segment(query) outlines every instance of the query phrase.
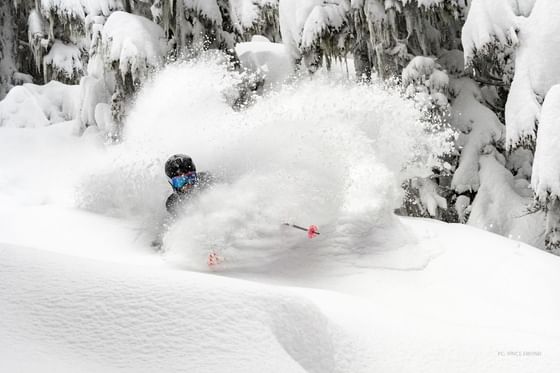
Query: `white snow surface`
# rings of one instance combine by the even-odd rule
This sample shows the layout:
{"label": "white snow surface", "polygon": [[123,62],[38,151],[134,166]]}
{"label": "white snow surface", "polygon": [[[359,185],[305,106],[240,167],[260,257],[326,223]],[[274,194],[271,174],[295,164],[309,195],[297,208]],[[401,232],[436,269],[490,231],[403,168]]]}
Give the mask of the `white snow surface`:
{"label": "white snow surface", "polygon": [[[38,128],[0,127],[0,349],[1,370],[33,372],[186,372],[446,372],[553,372],[560,364],[560,305],[554,285],[560,281],[560,259],[545,252],[474,228],[420,219],[396,218],[392,213],[400,183],[408,171],[396,172],[411,161],[417,146],[437,152],[441,145],[436,138],[421,144],[415,105],[373,86],[366,87],[319,76],[298,82],[264,97],[243,112],[233,111],[226,103],[239,79],[211,60],[168,67],[140,94],[127,122],[124,142],[109,148],[93,127],[76,137],[76,122],[61,122]],[[213,172],[221,181],[190,204],[164,237],[166,253],[157,253],[149,246],[164,216],[163,201],[169,192],[162,166],[168,155],[184,151],[193,156],[199,169]],[[301,224],[318,224],[322,235],[310,242],[296,230],[278,226],[285,219]],[[219,250],[225,261],[212,270],[204,264],[209,249]]]}
{"label": "white snow surface", "polygon": [[[54,368],[59,371],[154,372],[162,369],[168,372],[192,371],[207,372],[326,372],[344,368],[345,359],[335,360],[337,347],[351,359],[353,353],[341,344],[340,332],[312,301],[292,291],[212,276],[168,270],[154,270],[138,267],[80,259],[30,248],[2,245],[1,257],[3,264],[0,274],[3,316],[0,325],[2,332],[0,347],[4,369],[32,371]],[[13,343],[8,336],[17,336]]]}
{"label": "white snow surface", "polygon": [[76,118],[80,98],[78,86],[66,85],[56,81],[51,81],[45,85],[41,86],[29,83],[17,86],[10,90],[4,100],[0,101],[0,127],[40,127]]}

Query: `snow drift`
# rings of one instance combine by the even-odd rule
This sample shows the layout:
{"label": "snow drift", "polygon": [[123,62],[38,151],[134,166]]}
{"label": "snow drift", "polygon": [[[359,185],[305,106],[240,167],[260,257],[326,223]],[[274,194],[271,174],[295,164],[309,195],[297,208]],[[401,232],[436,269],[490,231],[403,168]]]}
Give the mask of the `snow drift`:
{"label": "snow drift", "polygon": [[311,301],[281,289],[274,290],[246,282],[176,271],[155,272],[131,266],[125,271],[118,265],[75,258],[41,250],[1,245],[0,257],[3,264],[0,273],[0,306],[3,316],[0,320],[0,353],[3,370],[27,372],[45,370],[92,372],[153,372],[162,369],[168,372],[190,371],[209,372],[237,371],[242,372],[339,372],[334,351],[338,333],[332,324]]}
{"label": "snow drift", "polygon": [[[560,280],[560,259],[537,249],[471,227],[418,219],[401,219],[407,231],[417,236],[420,243],[397,250],[386,250],[368,259],[358,252],[352,255],[363,264],[359,268],[342,257],[319,251],[314,262],[301,271],[280,273],[281,268],[265,273],[245,272],[238,274],[261,284],[210,275],[133,264],[138,253],[128,252],[128,258],[115,258],[123,246],[117,245],[96,260],[87,259],[97,248],[87,244],[75,245],[69,256],[44,250],[40,241],[37,249],[0,243],[0,354],[3,368],[11,371],[110,372],[194,371],[209,372],[297,372],[368,373],[373,371],[433,373],[465,370],[465,366],[476,372],[552,372],[560,363],[560,306],[552,285]],[[87,230],[67,233],[68,237],[87,241],[98,236],[104,217],[98,215]],[[122,227],[114,232],[102,230],[109,244],[114,244]],[[80,216],[70,212],[59,221],[64,224]],[[425,259],[415,264],[409,260],[412,253],[419,253]],[[39,224],[28,225],[27,229],[35,233]],[[2,230],[0,241],[10,240]],[[283,287],[263,284],[267,282],[293,287]],[[332,291],[312,290],[311,286]],[[152,262],[160,258],[152,254]]]}

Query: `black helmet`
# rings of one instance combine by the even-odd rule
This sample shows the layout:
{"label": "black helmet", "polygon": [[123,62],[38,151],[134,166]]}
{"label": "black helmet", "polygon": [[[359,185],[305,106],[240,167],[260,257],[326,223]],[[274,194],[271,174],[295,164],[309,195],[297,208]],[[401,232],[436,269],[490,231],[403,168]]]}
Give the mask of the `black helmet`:
{"label": "black helmet", "polygon": [[165,172],[168,177],[171,178],[190,172],[196,171],[196,167],[192,160],[190,156],[182,154],[177,154],[172,156],[166,161],[165,166]]}

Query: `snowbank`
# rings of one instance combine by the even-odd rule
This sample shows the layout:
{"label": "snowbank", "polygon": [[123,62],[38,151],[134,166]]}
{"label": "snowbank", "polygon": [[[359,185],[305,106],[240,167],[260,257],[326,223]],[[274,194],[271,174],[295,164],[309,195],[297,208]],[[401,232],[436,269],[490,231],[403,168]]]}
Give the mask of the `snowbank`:
{"label": "snowbank", "polygon": [[[365,373],[370,371],[433,373],[469,369],[479,372],[523,372],[550,373],[560,362],[560,306],[552,285],[560,280],[560,259],[531,247],[471,227],[417,219],[402,219],[405,229],[419,238],[416,244],[367,254],[332,255],[327,252],[315,252],[314,260],[285,267],[275,267],[274,271],[230,273],[253,281],[241,281],[225,277],[131,264],[138,254],[130,250],[128,261],[114,263],[115,257],[108,251],[98,261],[74,256],[89,256],[93,246],[76,245],[72,256],[57,254],[40,249],[0,244],[0,310],[0,354],[5,369],[32,372],[51,370],[63,372],[150,372],[154,370],[220,372],[298,372]],[[120,227],[105,236],[111,243]],[[98,234],[95,229],[86,233],[85,238]],[[308,287],[322,288],[330,291],[313,290]]]}
{"label": "snowbank", "polygon": [[20,370],[28,372],[49,370],[91,372],[151,372],[161,370],[168,372],[200,371],[205,372],[337,372],[347,356],[341,359],[335,355],[335,346],[342,342],[340,333],[312,302],[287,291],[219,277],[167,270],[161,271],[129,266],[123,271],[122,265],[86,260],[28,248],[2,245],[0,249],[0,307],[3,315],[0,319],[0,354],[3,368],[12,371]]}
{"label": "snowbank", "polygon": [[77,110],[79,110],[80,95],[78,86],[66,85],[56,81],[51,81],[45,85],[25,84],[21,86],[17,86],[10,90],[7,96],[0,103],[0,127],[41,127],[77,118]]}

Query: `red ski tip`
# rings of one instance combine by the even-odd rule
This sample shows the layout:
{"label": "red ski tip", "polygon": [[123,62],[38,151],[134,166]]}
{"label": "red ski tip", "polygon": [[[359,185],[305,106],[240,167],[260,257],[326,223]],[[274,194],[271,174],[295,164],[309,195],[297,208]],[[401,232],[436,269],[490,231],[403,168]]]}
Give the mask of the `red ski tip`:
{"label": "red ski tip", "polygon": [[208,255],[207,264],[209,267],[213,267],[220,263],[221,259],[215,252],[212,252]]}
{"label": "red ski tip", "polygon": [[319,228],[315,225],[311,225],[307,230],[308,238],[311,239],[315,237],[319,234],[318,229]]}

